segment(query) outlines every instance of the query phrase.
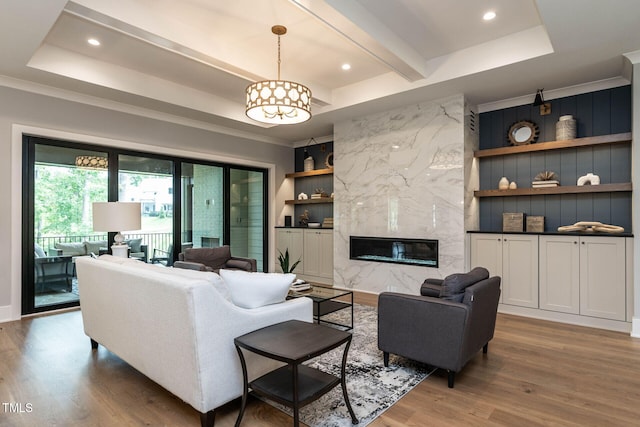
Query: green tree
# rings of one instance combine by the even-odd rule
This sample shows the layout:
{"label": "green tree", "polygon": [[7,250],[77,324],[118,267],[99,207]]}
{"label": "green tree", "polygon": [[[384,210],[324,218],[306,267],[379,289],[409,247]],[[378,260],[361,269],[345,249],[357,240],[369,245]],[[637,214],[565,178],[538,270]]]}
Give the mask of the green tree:
{"label": "green tree", "polygon": [[35,230],[36,236],[77,235],[88,235],[93,234],[91,218],[91,202],[96,201],[107,201],[107,171],[102,171],[81,169],[73,167],[66,167],[37,164],[35,170]]}

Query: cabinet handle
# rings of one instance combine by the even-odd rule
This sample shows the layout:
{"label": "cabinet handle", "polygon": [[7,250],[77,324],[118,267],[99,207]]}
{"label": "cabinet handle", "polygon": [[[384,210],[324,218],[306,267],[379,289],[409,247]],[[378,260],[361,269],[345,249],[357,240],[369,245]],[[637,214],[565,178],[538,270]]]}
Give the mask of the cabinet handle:
{"label": "cabinet handle", "polygon": [[507,240],[505,237],[504,241],[506,242]]}
{"label": "cabinet handle", "polygon": [[575,244],[577,244],[577,241],[572,242]]}
{"label": "cabinet handle", "polygon": [[584,245],[586,243],[584,241],[580,243]]}
{"label": "cabinet handle", "polygon": [[500,237],[499,239],[498,237],[497,241],[501,241]]}

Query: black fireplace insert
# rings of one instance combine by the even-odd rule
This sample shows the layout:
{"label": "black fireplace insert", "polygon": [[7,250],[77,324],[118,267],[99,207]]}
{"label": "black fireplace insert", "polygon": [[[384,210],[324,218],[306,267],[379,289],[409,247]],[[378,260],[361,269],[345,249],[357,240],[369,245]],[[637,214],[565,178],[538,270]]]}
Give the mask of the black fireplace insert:
{"label": "black fireplace insert", "polygon": [[415,265],[438,268],[438,240],[371,237],[350,236],[350,259],[368,261],[385,262]]}

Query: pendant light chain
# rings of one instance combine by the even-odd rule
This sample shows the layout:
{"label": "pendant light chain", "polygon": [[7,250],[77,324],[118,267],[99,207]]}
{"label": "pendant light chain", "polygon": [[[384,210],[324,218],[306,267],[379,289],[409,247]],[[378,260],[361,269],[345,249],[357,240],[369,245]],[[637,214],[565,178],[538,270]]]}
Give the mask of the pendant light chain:
{"label": "pendant light chain", "polygon": [[281,51],[280,34],[278,34],[278,53],[277,72],[277,76],[278,80],[280,80],[281,62],[281,55],[280,53]]}

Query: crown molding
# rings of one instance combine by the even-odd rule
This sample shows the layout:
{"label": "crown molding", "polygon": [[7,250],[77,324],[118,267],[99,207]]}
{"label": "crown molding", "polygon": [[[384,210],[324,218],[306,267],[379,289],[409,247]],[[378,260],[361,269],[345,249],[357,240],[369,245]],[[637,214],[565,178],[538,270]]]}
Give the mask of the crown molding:
{"label": "crown molding", "polygon": [[141,107],[134,106],[93,96],[19,79],[0,74],[0,86],[6,87],[40,95],[52,97],[68,101],[101,108],[137,116],[161,121],[236,137],[282,146],[291,147],[291,143],[284,140],[213,124],[197,120],[190,119]]}
{"label": "crown molding", "polygon": [[[592,92],[602,90],[629,85],[631,81],[622,77],[614,77],[616,78],[607,79],[551,90],[544,90],[544,97],[545,101]],[[477,108],[478,113],[482,113],[524,105],[533,103],[535,93],[517,97],[478,105]]]}

